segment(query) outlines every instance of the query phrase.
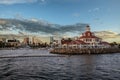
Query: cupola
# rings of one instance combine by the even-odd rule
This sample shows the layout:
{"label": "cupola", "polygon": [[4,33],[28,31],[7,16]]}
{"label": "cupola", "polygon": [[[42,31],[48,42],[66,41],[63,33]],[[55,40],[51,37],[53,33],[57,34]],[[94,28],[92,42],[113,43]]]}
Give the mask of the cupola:
{"label": "cupola", "polygon": [[90,31],[90,26],[88,24],[86,27],[86,31]]}

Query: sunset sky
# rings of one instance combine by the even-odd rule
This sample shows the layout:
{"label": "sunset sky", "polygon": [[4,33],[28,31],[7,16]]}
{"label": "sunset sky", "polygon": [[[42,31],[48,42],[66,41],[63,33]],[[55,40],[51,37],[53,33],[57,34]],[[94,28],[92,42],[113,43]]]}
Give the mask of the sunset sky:
{"label": "sunset sky", "polygon": [[29,19],[36,18],[34,19],[44,20],[49,21],[47,22],[63,25],[67,25],[77,23],[86,23],[91,25],[93,31],[101,31],[106,30],[115,32],[120,33],[119,31],[120,29],[120,0],[0,0],[0,18],[14,18],[23,19],[21,18]]}

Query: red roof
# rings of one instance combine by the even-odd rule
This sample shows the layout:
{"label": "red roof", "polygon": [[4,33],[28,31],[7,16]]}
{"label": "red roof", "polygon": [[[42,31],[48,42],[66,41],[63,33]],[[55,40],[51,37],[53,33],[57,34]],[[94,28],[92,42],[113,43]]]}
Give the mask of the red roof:
{"label": "red roof", "polygon": [[84,33],[86,36],[90,36],[88,35],[89,33],[91,37],[93,35],[92,32],[88,31],[87,31]]}
{"label": "red roof", "polygon": [[99,38],[95,36],[92,32],[88,31],[87,31],[84,33],[83,34],[80,38],[80,39],[83,38]]}
{"label": "red roof", "polygon": [[85,42],[80,40],[75,40],[79,43],[77,44],[87,44]]}
{"label": "red roof", "polygon": [[93,36],[81,36],[80,39],[83,38],[97,38],[99,37]]}
{"label": "red roof", "polygon": [[67,40],[61,41],[62,44],[79,44],[77,45],[82,44],[86,44],[84,41],[78,40],[71,41]]}

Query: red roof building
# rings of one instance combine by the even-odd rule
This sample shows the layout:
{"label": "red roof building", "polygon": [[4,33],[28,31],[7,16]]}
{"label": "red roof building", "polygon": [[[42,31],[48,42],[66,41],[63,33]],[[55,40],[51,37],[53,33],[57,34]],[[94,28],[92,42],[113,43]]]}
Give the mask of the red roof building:
{"label": "red roof building", "polygon": [[79,39],[80,40],[86,43],[92,44],[96,44],[100,43],[102,39],[95,36],[93,32],[90,31],[90,27],[88,26],[86,26],[86,32],[82,33],[82,37],[81,35]]}
{"label": "red roof building", "polygon": [[91,48],[95,47],[99,47],[106,48],[110,46],[108,42],[103,42],[102,39],[94,35],[94,33],[90,31],[90,26],[86,26],[86,30],[83,34],[82,32],[82,36],[81,36],[75,40],[67,39],[68,40],[63,39],[61,40],[61,44],[64,45],[71,45],[69,46],[73,45],[73,46],[77,45],[78,46],[79,45],[81,47],[87,47],[85,46],[89,47],[93,47]]}

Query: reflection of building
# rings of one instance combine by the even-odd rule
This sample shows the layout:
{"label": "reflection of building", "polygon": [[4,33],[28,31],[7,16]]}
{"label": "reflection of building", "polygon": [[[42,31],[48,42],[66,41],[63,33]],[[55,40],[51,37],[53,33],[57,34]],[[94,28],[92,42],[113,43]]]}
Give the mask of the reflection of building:
{"label": "reflection of building", "polygon": [[103,42],[101,38],[95,36],[94,33],[93,34],[90,30],[90,27],[88,26],[86,26],[86,31],[81,35],[83,36],[81,36],[75,40],[69,40],[71,39],[66,40],[62,39],[64,40],[61,40],[62,46],[67,46],[74,47],[72,46],[77,47],[83,48],[81,47],[94,48],[106,48],[110,47],[109,43],[107,42]]}

